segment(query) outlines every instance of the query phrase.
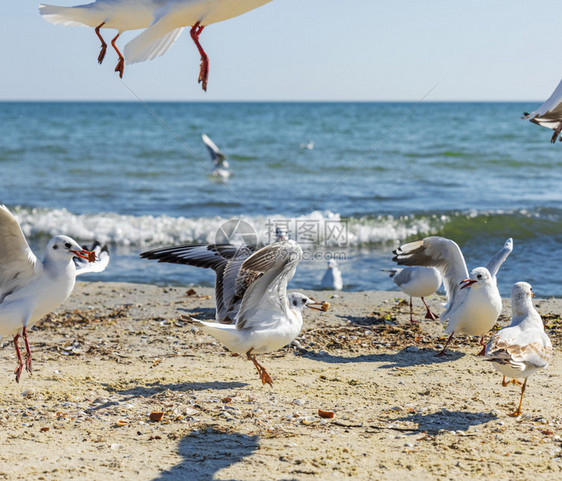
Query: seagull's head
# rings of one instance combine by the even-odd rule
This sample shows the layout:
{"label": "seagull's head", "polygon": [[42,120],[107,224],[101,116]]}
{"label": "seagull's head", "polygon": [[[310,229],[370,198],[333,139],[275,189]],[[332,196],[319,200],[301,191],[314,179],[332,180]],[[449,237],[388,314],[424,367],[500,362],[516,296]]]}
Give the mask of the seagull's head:
{"label": "seagull's head", "polygon": [[521,303],[525,303],[531,300],[534,295],[532,287],[529,283],[525,282],[518,282],[513,285],[511,296],[512,304]]}
{"label": "seagull's head", "polygon": [[287,294],[287,297],[290,309],[295,311],[302,312],[305,307],[322,311],[325,310],[321,307],[323,304],[315,301],[314,299],[310,298],[303,294],[296,292]]}
{"label": "seagull's head", "polygon": [[74,257],[80,257],[89,260],[91,259],[91,255],[90,251],[83,249],[78,243],[68,236],[63,235],[59,235],[52,238],[47,245],[46,250],[46,257],[53,259],[70,260]]}
{"label": "seagull's head", "polygon": [[472,286],[476,288],[482,287],[491,283],[495,282],[495,280],[486,267],[479,267],[472,270],[470,277],[461,281],[460,285],[460,289],[463,289],[467,287]]}

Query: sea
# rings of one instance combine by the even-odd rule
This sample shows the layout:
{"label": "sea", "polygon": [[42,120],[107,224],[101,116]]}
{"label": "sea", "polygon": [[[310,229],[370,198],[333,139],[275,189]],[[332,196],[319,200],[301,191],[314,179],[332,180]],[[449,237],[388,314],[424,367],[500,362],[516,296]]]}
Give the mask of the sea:
{"label": "sea", "polygon": [[[522,112],[534,110],[540,102],[512,103],[269,103],[265,102],[139,103],[98,102],[0,102],[0,201],[16,214],[32,248],[40,258],[48,238],[62,232],[87,245],[96,240],[108,244],[112,260],[104,273],[85,275],[79,280],[136,282],[163,285],[214,285],[213,271],[140,259],[139,252],[176,244],[218,242],[226,237],[233,242],[245,241],[237,226],[252,230],[259,246],[273,241],[275,226],[281,226],[304,247],[305,256],[289,286],[294,289],[318,289],[328,259],[337,259],[344,277],[344,290],[397,290],[385,269],[394,267],[391,251],[401,244],[435,234],[455,240],[462,249],[469,269],[486,264],[511,236],[515,248],[497,275],[501,294],[507,298],[515,281],[531,282],[537,297],[562,297],[562,145],[549,143],[552,132],[521,119]],[[227,156],[233,174],[225,183],[211,175],[212,161],[200,136],[205,132]]]}

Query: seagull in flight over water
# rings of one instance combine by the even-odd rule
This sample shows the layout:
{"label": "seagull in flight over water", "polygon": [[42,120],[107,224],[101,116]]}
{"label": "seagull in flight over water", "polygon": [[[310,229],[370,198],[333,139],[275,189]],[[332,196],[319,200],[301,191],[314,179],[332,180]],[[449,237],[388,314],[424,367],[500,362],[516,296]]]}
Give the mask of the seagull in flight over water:
{"label": "seagull in flight over water", "polygon": [[499,269],[513,249],[513,241],[510,237],[486,267],[477,267],[469,274],[463,255],[459,247],[454,241],[442,237],[432,236],[424,239],[403,245],[395,250],[393,260],[400,265],[419,265],[436,267],[440,271],[446,291],[448,303],[445,311],[440,315],[442,322],[449,321],[445,332],[451,333],[439,356],[445,355],[445,351],[455,332],[461,332],[469,335],[482,337],[480,341],[483,348],[479,355],[484,355],[485,349],[483,337],[494,325],[502,309],[502,301],[497,287],[496,276]]}
{"label": "seagull in flight over water", "polygon": [[557,139],[562,132],[562,80],[550,97],[532,113],[525,112],[522,118],[544,127],[554,130],[554,132],[551,138],[551,143],[555,143]]}
{"label": "seagull in flight over water", "polygon": [[222,343],[229,351],[245,355],[254,363],[263,384],[272,384],[272,380],[265,368],[256,360],[256,354],[272,352],[292,342],[300,333],[303,322],[302,312],[305,307],[321,310],[323,305],[301,293],[287,293],[287,284],[293,276],[303,254],[299,245],[294,240],[283,240],[256,250],[245,246],[223,245],[188,245],[157,249],[142,253],[141,257],[166,262],[184,264],[213,269],[216,274],[215,292],[216,296],[216,321],[212,322],[191,318],[190,321]]}
{"label": "seagull in flight over water", "polygon": [[4,205],[0,205],[0,338],[12,334],[18,362],[15,373],[18,383],[24,366],[18,343],[20,334],[23,338],[27,356],[25,365],[27,372],[32,373],[32,357],[29,345],[27,330],[43,317],[61,305],[69,296],[74,286],[77,272],[73,258],[77,257],[95,262],[94,253],[84,249],[68,236],[58,235],[52,238],[47,244],[43,261],[38,260],[29,247],[18,221]]}

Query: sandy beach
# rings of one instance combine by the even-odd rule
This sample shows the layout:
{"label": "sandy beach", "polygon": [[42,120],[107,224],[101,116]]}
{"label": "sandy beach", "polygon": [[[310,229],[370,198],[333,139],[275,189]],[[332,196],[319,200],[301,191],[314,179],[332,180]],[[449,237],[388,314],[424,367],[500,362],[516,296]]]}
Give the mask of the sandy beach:
{"label": "sandy beach", "polygon": [[[445,339],[442,325],[436,321],[408,324],[408,306],[400,292],[345,292],[330,300],[327,292],[304,292],[318,299],[332,302],[328,313],[307,310],[299,344],[259,358],[273,378],[273,387],[262,386],[253,365],[243,357],[231,355],[211,338],[180,319],[186,315],[214,318],[214,292],[210,289],[165,288],[148,285],[79,282],[69,301],[29,332],[34,359],[34,375],[23,374],[19,385],[14,380],[15,355],[9,339],[4,339],[0,359],[3,394],[0,400],[0,479],[50,480],[71,479],[199,480],[440,479],[560,479],[562,472],[561,357],[562,299],[534,299],[556,350],[550,367],[530,377],[520,418],[507,416],[518,406],[520,387],[501,387],[501,375],[488,363],[476,357],[479,340],[460,336],[451,346],[450,357],[435,358],[436,345]],[[504,310],[498,325],[503,326],[509,319],[509,300],[504,300]],[[429,303],[438,313],[443,299],[432,295]],[[421,303],[416,303],[416,316],[422,316]]]}

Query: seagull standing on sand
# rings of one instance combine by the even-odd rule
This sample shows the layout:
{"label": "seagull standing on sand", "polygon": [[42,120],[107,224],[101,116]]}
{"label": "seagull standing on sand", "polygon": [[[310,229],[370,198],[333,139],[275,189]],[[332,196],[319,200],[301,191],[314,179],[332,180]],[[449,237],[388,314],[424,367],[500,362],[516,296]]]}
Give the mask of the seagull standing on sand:
{"label": "seagull standing on sand", "polygon": [[550,97],[532,113],[525,112],[522,118],[527,119],[536,124],[554,130],[554,132],[551,138],[551,143],[555,143],[562,130],[562,80]]}
{"label": "seagull standing on sand", "polygon": [[401,269],[394,269],[382,270],[390,273],[390,277],[399,288],[410,297],[410,322],[414,324],[413,315],[413,310],[412,297],[420,297],[426,308],[426,319],[436,320],[438,317],[431,311],[424,298],[435,293],[442,283],[442,279],[441,275],[437,269],[433,267],[417,266],[412,266]]}
{"label": "seagull standing on sand", "polygon": [[513,242],[511,238],[506,241],[503,248],[499,251],[489,263],[487,267],[476,267],[469,275],[465,261],[459,246],[453,241],[445,238],[434,236],[403,245],[394,251],[395,257],[392,259],[400,265],[420,265],[436,267],[442,275],[448,301],[446,309],[441,315],[441,321],[450,321],[444,332],[451,333],[439,356],[445,355],[445,351],[455,332],[461,332],[469,335],[481,337],[480,344],[484,346],[479,355],[484,355],[485,349],[483,337],[494,325],[502,309],[502,302],[497,286],[496,275],[500,267],[513,249]]}
{"label": "seagull standing on sand", "polygon": [[174,42],[170,40],[170,36],[176,38],[174,32],[179,32],[183,27],[191,26],[190,35],[198,50],[201,57],[200,72],[198,82],[202,84],[202,88],[206,92],[209,72],[209,59],[199,41],[199,37],[204,28],[208,25],[236,17],[270,2],[272,0],[168,0],[155,12],[153,22],[147,29],[132,40],[125,47],[125,57],[128,64],[132,64],[153,59],[164,54]]}
{"label": "seagull standing on sand", "polygon": [[343,286],[342,274],[337,264],[336,260],[330,259],[327,264],[327,269],[324,274],[322,278],[321,283],[322,288],[326,289],[335,290],[342,290]]}
{"label": "seagull standing on sand", "polygon": [[223,180],[227,180],[231,174],[228,161],[226,160],[226,156],[204,132],[202,135],[202,139],[208,150],[214,165],[212,172],[213,175]]}
{"label": "seagull standing on sand", "polygon": [[302,312],[305,307],[322,310],[317,302],[301,293],[286,293],[287,284],[294,275],[297,265],[302,259],[302,248],[294,241],[288,240],[271,244],[252,253],[248,248],[229,245],[189,246],[180,246],[153,250],[142,253],[140,257],[167,262],[185,264],[214,269],[217,277],[215,287],[217,309],[215,323],[191,318],[190,320],[205,332],[213,336],[232,352],[246,355],[254,364],[262,382],[272,385],[272,379],[265,369],[256,359],[256,354],[272,352],[288,344],[299,335],[303,323]]}
{"label": "seagull standing on sand", "polygon": [[[510,326],[503,328],[492,337],[487,346],[485,356],[503,376],[502,387],[511,384],[521,385],[521,394],[519,406],[510,416],[520,416],[522,403],[528,377],[539,369],[547,367],[551,359],[553,350],[551,342],[544,330],[542,319],[534,307],[532,301],[533,294],[531,285],[525,282],[518,282],[513,286],[511,295],[512,311],[512,321]],[[522,384],[517,379],[521,377],[525,378]],[[505,381],[506,376],[512,378],[510,382]]]}
{"label": "seagull standing on sand", "polygon": [[[152,23],[155,11],[167,4],[170,0],[97,0],[89,4],[67,7],[42,4],[39,7],[39,12],[47,22],[54,24],[61,24],[65,26],[86,26],[94,28],[101,43],[101,48],[98,58],[98,64],[102,63],[106,54],[107,45],[100,33],[100,28],[118,30],[117,35],[111,40],[111,44],[118,56],[118,62],[115,69],[123,78],[125,60],[115,43],[121,34],[125,31],[146,28]],[[169,32],[160,40],[169,47],[175,42],[181,33],[182,27]]]}
{"label": "seagull standing on sand", "polygon": [[83,249],[72,238],[62,235],[54,236],[47,244],[43,261],[39,261],[29,247],[18,221],[5,206],[0,205],[0,338],[7,335],[14,335],[13,341],[18,360],[15,376],[18,383],[23,369],[23,362],[18,343],[20,333],[24,340],[27,358],[25,365],[28,372],[32,374],[32,358],[26,330],[33,325],[44,316],[54,310],[68,298],[75,284],[76,270],[73,260],[75,256],[93,261],[93,254]]}

